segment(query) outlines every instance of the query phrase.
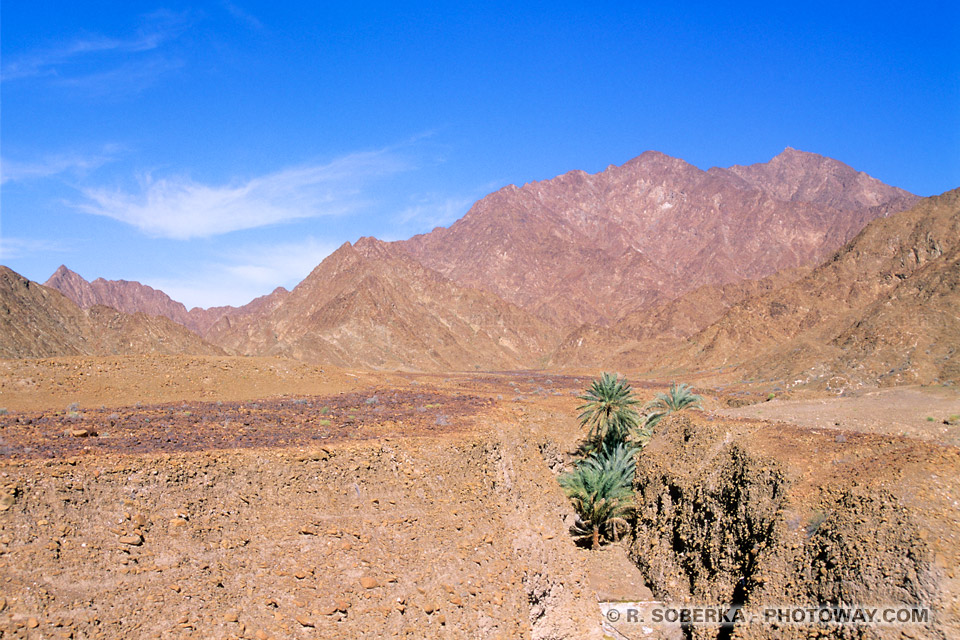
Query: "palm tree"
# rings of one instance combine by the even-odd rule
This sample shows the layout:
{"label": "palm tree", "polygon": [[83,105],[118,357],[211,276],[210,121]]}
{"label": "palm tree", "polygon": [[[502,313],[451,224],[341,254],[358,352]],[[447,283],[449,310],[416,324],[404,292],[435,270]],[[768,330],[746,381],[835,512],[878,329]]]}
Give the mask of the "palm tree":
{"label": "palm tree", "polygon": [[633,483],[635,471],[634,457],[638,449],[620,443],[616,448],[606,448],[581,462],[574,471],[561,476],[559,481],[566,494],[572,501],[580,519],[574,529],[578,536],[591,539],[591,549],[599,549],[601,537],[613,540],[618,538],[618,527],[626,528],[627,524],[625,517],[634,507]]}
{"label": "palm tree", "polygon": [[673,384],[667,393],[658,393],[652,401],[643,407],[648,412],[644,419],[644,426],[638,433],[638,439],[644,446],[651,436],[653,429],[664,416],[689,408],[701,408],[702,397],[693,393],[692,388],[686,384]]}
{"label": "palm tree", "polygon": [[577,397],[586,402],[578,408],[580,425],[590,428],[587,436],[588,448],[597,451],[603,446],[615,447],[625,441],[630,432],[639,425],[639,415],[634,407],[639,403],[633,393],[631,386],[623,379],[614,374],[606,372],[593,382],[584,394]]}

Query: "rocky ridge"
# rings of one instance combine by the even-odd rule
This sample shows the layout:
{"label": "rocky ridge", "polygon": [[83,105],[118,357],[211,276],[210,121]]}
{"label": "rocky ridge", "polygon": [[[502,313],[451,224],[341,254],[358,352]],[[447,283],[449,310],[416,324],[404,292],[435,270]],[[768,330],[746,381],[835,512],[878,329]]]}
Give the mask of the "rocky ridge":
{"label": "rocky ridge", "polygon": [[60,292],[28,280],[6,267],[0,266],[0,358],[38,358],[69,355],[110,355],[114,354],[191,353],[201,355],[224,354],[222,350],[204,341],[192,332],[167,318],[139,313],[127,314],[99,304],[83,310]]}

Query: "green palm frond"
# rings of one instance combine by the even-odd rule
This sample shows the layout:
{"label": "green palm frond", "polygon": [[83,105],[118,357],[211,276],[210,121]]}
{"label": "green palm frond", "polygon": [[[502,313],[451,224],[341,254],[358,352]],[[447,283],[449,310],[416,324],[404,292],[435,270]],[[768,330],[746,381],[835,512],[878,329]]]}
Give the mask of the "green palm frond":
{"label": "green palm frond", "polygon": [[642,410],[646,411],[643,430],[648,431],[647,440],[652,434],[652,430],[663,417],[669,414],[691,408],[701,408],[702,397],[693,393],[692,388],[686,384],[673,384],[667,393],[658,393],[653,400],[644,406]]}
{"label": "green palm frond", "polygon": [[614,374],[606,372],[595,380],[583,395],[577,397],[585,402],[578,408],[580,425],[589,429],[587,438],[590,449],[597,450],[604,446],[614,446],[625,441],[630,432],[639,425],[640,417],[636,407],[639,403],[633,393],[631,386],[623,379]]}
{"label": "green palm frond", "polygon": [[578,535],[592,538],[592,547],[598,547],[601,537],[615,541],[627,526],[626,517],[634,507],[633,481],[635,472],[634,457],[638,449],[622,444],[614,448],[606,448],[581,462],[574,471],[560,476],[560,483],[581,519],[575,531]]}

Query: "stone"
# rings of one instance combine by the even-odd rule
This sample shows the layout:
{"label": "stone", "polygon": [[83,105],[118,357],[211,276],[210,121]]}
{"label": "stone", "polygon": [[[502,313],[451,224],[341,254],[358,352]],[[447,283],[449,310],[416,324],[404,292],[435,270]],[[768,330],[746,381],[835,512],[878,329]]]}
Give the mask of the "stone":
{"label": "stone", "polygon": [[133,546],[140,546],[143,542],[143,538],[139,535],[127,535],[125,536],[121,536],[118,541],[122,544]]}
{"label": "stone", "polygon": [[372,589],[378,587],[379,585],[376,579],[368,576],[365,576],[360,579],[361,585],[364,589]]}
{"label": "stone", "polygon": [[298,623],[304,627],[308,627],[311,628],[315,627],[314,622],[303,615],[297,615],[295,618]]}

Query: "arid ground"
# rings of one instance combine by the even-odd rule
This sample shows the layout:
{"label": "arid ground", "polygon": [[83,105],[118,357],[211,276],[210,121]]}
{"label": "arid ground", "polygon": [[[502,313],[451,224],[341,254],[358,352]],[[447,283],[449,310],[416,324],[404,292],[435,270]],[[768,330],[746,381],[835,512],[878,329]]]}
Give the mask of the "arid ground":
{"label": "arid ground", "polygon": [[[952,388],[886,391],[879,397],[771,401],[728,410],[730,392],[703,388],[707,410],[669,418],[639,459],[638,490],[643,499],[632,535],[598,553],[577,546],[568,529],[574,515],[555,479],[569,465],[580,437],[575,408],[589,376],[531,372],[448,374],[362,373],[268,358],[158,356],[4,361],[0,367],[0,501],[0,633],[5,637],[129,638],[466,637],[598,638],[618,632],[602,622],[597,600],[666,602],[799,601],[836,590],[932,606],[937,619],[903,637],[948,638],[957,634],[960,548],[957,424],[943,425],[958,404]],[[807,628],[747,626],[725,637],[806,637]],[[620,627],[630,637],[678,636],[677,628],[633,629]],[[634,383],[644,401],[664,384]],[[901,637],[898,629],[870,629],[864,637]],[[691,637],[717,637],[718,628],[696,627]]]}

